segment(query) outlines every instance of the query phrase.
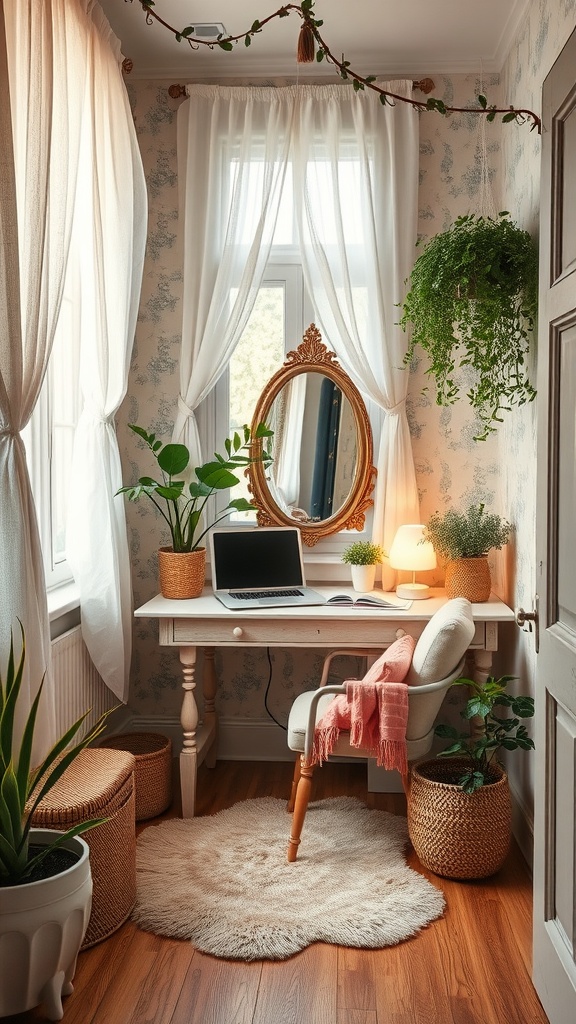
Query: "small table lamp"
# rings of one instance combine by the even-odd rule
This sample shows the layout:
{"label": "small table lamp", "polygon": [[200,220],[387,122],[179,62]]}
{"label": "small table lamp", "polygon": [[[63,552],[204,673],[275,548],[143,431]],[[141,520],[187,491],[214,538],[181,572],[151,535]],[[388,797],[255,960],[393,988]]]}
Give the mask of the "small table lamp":
{"label": "small table lamp", "polygon": [[424,540],[425,527],[420,524],[412,524],[399,527],[392,543],[389,554],[389,565],[395,569],[411,570],[413,574],[412,582],[399,584],[396,589],[396,593],[400,598],[415,600],[428,598],[430,594],[429,585],[415,582],[415,572],[436,568],[436,557],[434,549],[430,542]]}

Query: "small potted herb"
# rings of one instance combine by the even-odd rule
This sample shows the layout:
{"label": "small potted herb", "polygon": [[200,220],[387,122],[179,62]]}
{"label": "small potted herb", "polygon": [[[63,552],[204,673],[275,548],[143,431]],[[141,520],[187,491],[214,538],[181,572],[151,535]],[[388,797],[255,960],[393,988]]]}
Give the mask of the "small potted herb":
{"label": "small potted herb", "polygon": [[460,716],[470,725],[463,733],[450,724],[438,724],[435,730],[436,735],[449,741],[449,746],[432,759],[418,764],[412,769],[408,815],[410,837],[421,862],[436,874],[457,878],[481,878],[494,873],[502,864],[509,847],[511,835],[511,804],[507,774],[497,758],[500,750],[534,750],[534,743],[522,721],[535,715],[533,697],[508,693],[508,685],[515,677],[503,676],[499,680],[489,677],[483,685],[469,678],[459,678],[452,686],[466,686],[470,695]]}
{"label": "small potted herb", "polygon": [[376,566],[381,563],[384,556],[383,550],[381,546],[372,542],[364,541],[357,541],[350,544],[342,553],[342,561],[351,566],[352,584],[355,591],[363,593],[371,591],[374,587]]}
{"label": "small potted herb", "polygon": [[[201,543],[210,529],[233,510],[242,512],[253,510],[257,507],[244,498],[229,499],[226,508],[207,522],[202,519],[208,501],[216,492],[232,488],[239,483],[238,472],[254,462],[262,462],[266,466],[272,462],[271,454],[262,446],[257,456],[251,451],[255,440],[272,437],[274,432],[261,422],[253,433],[247,425],[224,441],[226,456],[216,453],[214,459],[190,471],[190,450],[183,444],[164,444],[152,433],[137,425],[129,424],[131,430],[143,440],[156,460],[161,476],[160,481],[150,477],[141,477],[137,483],[120,488],[116,494],[124,493],[131,502],[147,496],[167,523],[173,546],[160,548],[158,555],[161,593],[168,598],[192,598],[201,595],[205,578],[205,546]],[[192,473],[196,476],[190,483],[184,478]]]}
{"label": "small potted herb", "polygon": [[509,541],[512,530],[511,524],[496,513],[486,513],[484,503],[470,505],[464,512],[449,508],[445,513],[434,512],[426,525],[426,539],[431,542],[438,556],[446,560],[445,589],[449,597],[464,597],[471,601],[479,602],[488,600],[491,588],[491,577],[487,554],[493,548],[500,549]]}

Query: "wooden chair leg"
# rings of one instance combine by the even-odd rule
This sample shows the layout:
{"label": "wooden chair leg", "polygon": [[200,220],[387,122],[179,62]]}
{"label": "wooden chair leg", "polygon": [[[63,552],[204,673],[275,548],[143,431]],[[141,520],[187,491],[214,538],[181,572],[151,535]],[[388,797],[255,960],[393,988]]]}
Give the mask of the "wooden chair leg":
{"label": "wooden chair leg", "polygon": [[300,772],[301,756],[299,753],[296,757],[295,762],[293,778],[290,796],[287,806],[287,812],[292,813],[294,809],[296,793],[300,777]]}
{"label": "wooden chair leg", "polygon": [[300,763],[300,777],[297,788],[291,831],[287,853],[287,859],[290,864],[296,860],[300,838],[309,801],[310,797],[314,764],[308,764],[302,755]]}

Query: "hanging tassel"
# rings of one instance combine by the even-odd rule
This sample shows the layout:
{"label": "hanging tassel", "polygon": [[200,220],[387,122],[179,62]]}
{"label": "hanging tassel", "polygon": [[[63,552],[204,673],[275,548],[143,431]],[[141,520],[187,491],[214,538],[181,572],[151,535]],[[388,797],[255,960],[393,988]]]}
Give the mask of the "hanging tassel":
{"label": "hanging tassel", "polygon": [[302,24],[299,34],[297,52],[297,63],[310,63],[314,62],[315,56],[315,42],[313,33],[309,23],[305,20]]}

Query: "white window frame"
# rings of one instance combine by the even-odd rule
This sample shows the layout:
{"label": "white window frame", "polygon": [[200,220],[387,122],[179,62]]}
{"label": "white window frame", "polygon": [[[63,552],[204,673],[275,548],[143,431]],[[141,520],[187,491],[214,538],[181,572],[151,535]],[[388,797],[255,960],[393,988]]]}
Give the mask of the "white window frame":
{"label": "white window frame", "polygon": [[[28,470],[35,504],[42,551],[47,593],[53,592],[67,584],[74,584],[73,575],[66,558],[56,560],[54,546],[54,497],[53,486],[54,440],[53,393],[57,385],[51,354],[44,381],[29,423],[22,434],[26,449]],[[56,331],[62,328],[71,332],[73,337],[78,337],[78,333],[74,331],[75,298],[68,290],[68,281],[62,301],[61,312]],[[72,352],[73,374],[78,382],[79,358],[79,349],[76,345]],[[79,414],[80,394],[78,386],[76,397],[75,427]]]}

